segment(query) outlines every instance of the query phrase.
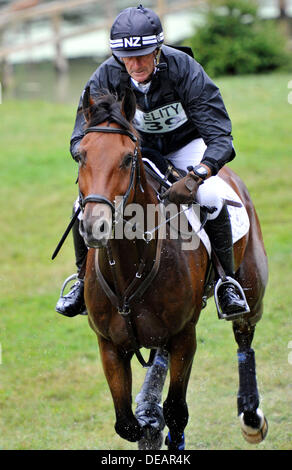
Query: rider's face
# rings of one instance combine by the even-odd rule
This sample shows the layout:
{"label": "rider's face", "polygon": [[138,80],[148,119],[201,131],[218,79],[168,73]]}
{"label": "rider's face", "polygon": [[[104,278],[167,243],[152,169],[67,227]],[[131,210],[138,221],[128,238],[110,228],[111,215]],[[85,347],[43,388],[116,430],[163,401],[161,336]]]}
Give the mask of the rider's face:
{"label": "rider's face", "polygon": [[122,59],[128,73],[132,78],[138,82],[142,82],[146,81],[150,77],[154,70],[155,64],[154,60],[155,58],[156,52],[153,52],[147,55],[139,56],[123,57]]}

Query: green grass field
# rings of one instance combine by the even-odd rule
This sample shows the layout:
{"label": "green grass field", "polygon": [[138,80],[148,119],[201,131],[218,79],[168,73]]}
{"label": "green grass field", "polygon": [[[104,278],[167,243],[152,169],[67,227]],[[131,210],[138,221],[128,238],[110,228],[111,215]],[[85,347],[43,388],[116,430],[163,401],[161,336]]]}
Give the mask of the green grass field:
{"label": "green grass field", "polygon": [[[75,106],[38,102],[5,102],[0,105],[1,122],[0,181],[1,230],[0,269],[0,339],[2,355],[0,369],[0,449],[136,449],[136,445],[120,439],[114,432],[114,410],[101,365],[95,336],[88,325],[86,317],[66,318],[55,313],[54,308],[63,279],[75,271],[71,237],[55,260],[51,262],[51,255],[69,220],[72,203],[78,193],[75,183],[77,169],[68,151],[75,110]],[[265,300],[265,313],[257,328],[253,346],[256,351],[258,382],[263,408],[269,422],[269,434],[262,444],[254,446],[247,444],[241,436],[236,411],[236,397],[238,385],[236,346],[229,323],[218,321],[212,298],[202,313],[197,330],[198,348],[190,381],[188,396],[190,418],[186,433],[186,449],[250,449],[261,450],[292,449],[292,342],[291,314],[292,258],[292,199],[291,195],[292,167],[292,134],[291,129],[292,105],[288,104],[288,83],[292,77],[286,73],[258,76],[226,78],[217,81],[232,119],[237,158],[229,165],[241,175],[248,187],[260,217],[270,266],[270,278]],[[145,372],[134,358],[134,398],[142,383]]]}

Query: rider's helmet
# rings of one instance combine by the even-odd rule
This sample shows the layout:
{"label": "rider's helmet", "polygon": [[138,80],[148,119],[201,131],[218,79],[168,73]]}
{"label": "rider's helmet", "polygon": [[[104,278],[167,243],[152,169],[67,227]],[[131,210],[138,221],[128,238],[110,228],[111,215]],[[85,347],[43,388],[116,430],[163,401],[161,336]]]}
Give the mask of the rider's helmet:
{"label": "rider's helmet", "polygon": [[152,10],[139,5],[137,8],[133,7],[127,8],[120,13],[115,20],[112,26],[110,36],[110,46],[113,54],[118,57],[140,56],[149,54],[162,46],[164,38],[162,27],[159,17]]}

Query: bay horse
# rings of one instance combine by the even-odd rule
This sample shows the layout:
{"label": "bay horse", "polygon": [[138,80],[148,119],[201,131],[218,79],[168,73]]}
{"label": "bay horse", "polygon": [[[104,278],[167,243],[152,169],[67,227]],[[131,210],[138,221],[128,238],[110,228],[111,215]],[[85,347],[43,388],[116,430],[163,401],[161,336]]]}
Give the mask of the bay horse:
{"label": "bay horse", "polygon": [[[113,237],[116,221],[114,202],[118,195],[125,208],[134,202],[143,209],[143,217],[147,223],[147,207],[151,205],[158,206],[160,202],[153,182],[146,174],[139,147],[139,137],[132,123],[136,109],[135,94],[129,88],[121,101],[109,93],[93,99],[88,86],[83,95],[83,111],[86,121],[85,134],[80,144],[78,180],[82,213],[80,232],[89,248],[86,262],[85,283],[85,300],[90,326],[97,336],[104,371],[113,400],[116,417],[115,430],[123,438],[129,441],[141,443],[151,435],[156,444],[148,444],[148,448],[160,448],[162,441],[159,436],[166,423],[169,431],[166,441],[169,450],[184,450],[184,430],[188,421],[188,410],[186,395],[193,360],[196,350],[196,327],[203,304],[204,284],[210,262],[205,246],[200,242],[197,249],[182,250],[182,240],[158,236],[158,229],[152,232],[152,237]],[[259,396],[257,387],[254,352],[251,347],[256,324],[262,316],[264,294],[268,276],[267,259],[257,215],[245,185],[233,171],[226,167],[220,171],[220,175],[236,192],[246,208],[250,222],[249,232],[234,245],[234,254],[237,280],[245,291],[250,311],[245,317],[232,321],[234,336],[238,345],[239,385],[237,400],[242,433],[249,443],[262,442],[267,432],[267,421],[259,407]],[[139,410],[134,414],[132,410],[132,383],[131,360],[135,353],[143,365],[149,367],[138,403]],[[162,409],[159,402],[168,364],[170,373],[168,393]],[[146,364],[139,348],[148,348],[157,355]]]}

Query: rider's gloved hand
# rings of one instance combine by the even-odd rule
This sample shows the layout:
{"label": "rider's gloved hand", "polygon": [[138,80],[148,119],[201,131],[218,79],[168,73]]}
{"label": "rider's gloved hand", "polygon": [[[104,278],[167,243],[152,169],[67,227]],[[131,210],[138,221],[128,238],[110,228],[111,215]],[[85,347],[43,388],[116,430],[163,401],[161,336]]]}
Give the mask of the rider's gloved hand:
{"label": "rider's gloved hand", "polygon": [[203,183],[203,179],[202,179],[190,171],[187,175],[180,180],[174,183],[161,197],[161,199],[168,198],[170,202],[177,204],[190,204],[194,202],[198,188]]}

